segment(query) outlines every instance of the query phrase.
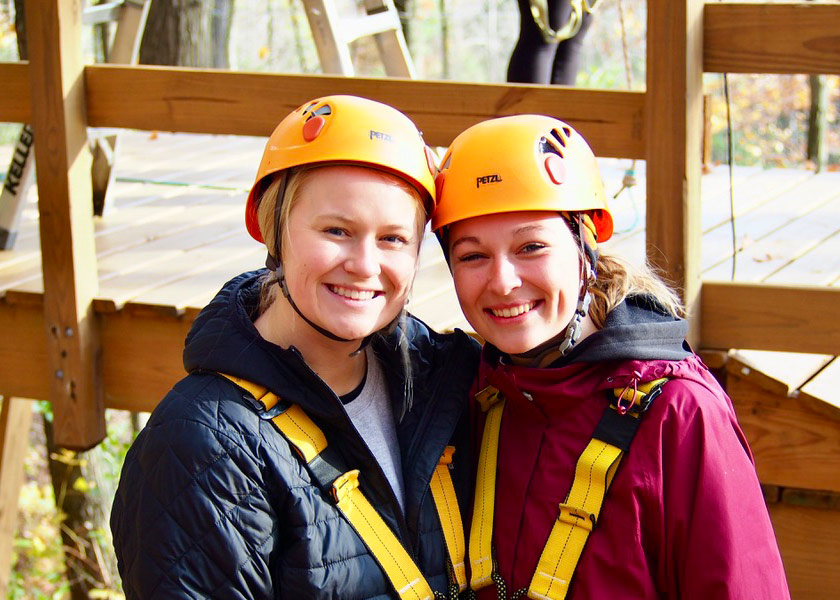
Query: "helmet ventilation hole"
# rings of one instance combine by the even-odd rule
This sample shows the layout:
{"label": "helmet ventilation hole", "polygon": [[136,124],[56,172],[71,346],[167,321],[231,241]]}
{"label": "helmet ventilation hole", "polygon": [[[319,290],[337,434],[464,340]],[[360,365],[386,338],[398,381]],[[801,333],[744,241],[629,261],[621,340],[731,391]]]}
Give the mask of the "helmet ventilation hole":
{"label": "helmet ventilation hole", "polygon": [[538,149],[541,154],[553,154],[558,156],[563,159],[564,157],[561,147],[551,139],[544,137],[542,137],[539,142]]}
{"label": "helmet ventilation hole", "polygon": [[305,115],[311,111],[317,104],[317,102],[313,102],[308,105],[304,106],[301,106],[301,111],[303,115]]}
{"label": "helmet ventilation hole", "polygon": [[570,136],[570,132],[568,128],[564,128],[563,132],[565,136],[560,134],[560,132],[556,129],[552,129],[551,132],[552,136],[559,142],[562,147],[566,147],[566,139]]}

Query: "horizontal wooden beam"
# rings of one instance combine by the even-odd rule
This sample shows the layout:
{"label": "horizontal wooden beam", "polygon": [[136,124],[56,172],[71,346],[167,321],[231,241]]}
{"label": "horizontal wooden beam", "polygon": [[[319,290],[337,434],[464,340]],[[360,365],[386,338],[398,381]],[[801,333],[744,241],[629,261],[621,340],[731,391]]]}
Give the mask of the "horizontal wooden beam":
{"label": "horizontal wooden beam", "polygon": [[[98,314],[102,351],[102,372],[106,407],[130,410],[151,411],[174,383],[184,376],[181,353],[192,319],[169,317],[140,317],[122,312]],[[0,366],[0,395],[42,399],[48,399],[51,379],[55,376],[50,370],[44,333],[43,305],[35,302],[16,304],[0,301]]]}
{"label": "horizontal wooden beam", "polygon": [[701,325],[700,346],[704,348],[736,348],[840,355],[840,288],[832,288],[708,282],[703,282],[701,289]]}
{"label": "horizontal wooden beam", "polygon": [[20,62],[0,62],[0,85],[3,91],[0,95],[0,122],[26,123],[31,120],[29,65],[25,60]]}
{"label": "horizontal wooden beam", "polygon": [[199,69],[97,65],[86,67],[87,116],[89,124],[96,127],[115,127],[184,132],[267,136],[284,116],[309,99],[331,94],[351,94],[369,97],[397,107],[413,118],[431,145],[448,145],[459,132],[480,121],[497,116],[520,113],[550,114],[567,121],[584,135],[599,156],[644,158],[644,93],[573,89],[555,86],[484,84],[420,81],[401,79],[348,78],[335,76],[257,74]]}
{"label": "horizontal wooden beam", "polygon": [[[705,282],[701,289],[701,348],[740,348],[832,354],[840,354],[840,289],[795,287]],[[196,311],[188,310],[185,317],[156,315],[138,316],[125,311],[97,314],[101,334],[105,403],[108,408],[150,410],[182,375],[181,356],[184,340]],[[47,399],[50,376],[44,335],[43,304],[34,297],[32,302],[0,302],[0,366],[0,395]]]}
{"label": "horizontal wooden beam", "polygon": [[704,8],[704,71],[711,72],[753,73],[814,73],[833,74],[840,71],[840,4],[797,3],[775,4],[708,2]]}
{"label": "horizontal wooden beam", "polygon": [[[98,88],[108,66],[89,66],[88,96],[97,101],[96,112],[88,118],[92,125],[141,120],[139,124],[117,126],[197,132],[266,135],[277,120],[299,103],[316,96],[336,92],[365,94],[402,107],[422,123],[430,142],[444,144],[458,131],[473,123],[497,114],[535,111],[550,112],[579,126],[601,155],[617,154],[641,158],[641,134],[630,133],[632,151],[615,151],[628,144],[615,140],[602,140],[597,130],[636,113],[625,99],[617,101],[608,96],[597,99],[596,106],[580,106],[581,99],[594,92],[530,86],[489,86],[495,89],[490,96],[480,96],[487,85],[444,82],[411,82],[411,89],[400,93],[399,84],[392,80],[325,77],[211,73],[222,78],[199,84],[194,96],[189,88],[199,71],[192,70],[188,79],[177,86],[179,93],[166,96],[166,107],[154,110],[154,115],[166,111],[168,126],[151,124],[152,114],[143,120],[142,114],[120,116],[115,104],[122,103],[127,93],[119,93],[117,98],[98,98],[90,88]],[[711,72],[755,73],[840,73],[840,33],[836,26],[840,19],[840,4],[766,4],[725,2],[706,4],[704,8],[704,71]],[[0,78],[5,92],[0,95],[0,122],[30,122],[28,62],[0,63]],[[270,90],[283,99],[279,103],[269,98],[238,98],[239,88],[226,88],[214,104],[204,88],[214,90],[227,74],[261,87],[254,78],[279,78],[284,81],[272,85]],[[199,116],[197,125],[180,111],[204,103],[215,106],[214,115],[225,105],[240,108],[255,104],[270,107],[266,114],[225,114],[221,123],[211,124],[213,132]],[[596,114],[617,102],[623,109],[619,115],[607,117],[603,123],[587,127],[585,123],[597,119]],[[103,82],[101,88],[110,90],[132,75],[121,73],[111,85]],[[415,92],[428,86],[443,86],[428,98]],[[431,115],[424,121],[421,114],[441,112],[442,122],[433,124]],[[180,78],[170,68],[154,80]],[[641,131],[641,115],[632,128]],[[189,128],[175,125],[185,121],[193,125]],[[440,102],[452,98],[451,107]],[[464,96],[457,92],[465,90],[471,92]],[[135,91],[138,82],[134,81],[131,90]],[[452,122],[461,120],[463,127]],[[136,107],[137,101],[127,103]]]}

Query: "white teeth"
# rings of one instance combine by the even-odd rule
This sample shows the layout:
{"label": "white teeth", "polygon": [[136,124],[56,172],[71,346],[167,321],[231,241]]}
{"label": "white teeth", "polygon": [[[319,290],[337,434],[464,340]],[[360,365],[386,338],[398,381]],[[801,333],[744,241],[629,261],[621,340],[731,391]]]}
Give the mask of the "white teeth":
{"label": "white teeth", "polygon": [[336,294],[356,300],[369,300],[374,298],[375,292],[371,290],[363,291],[334,286],[329,287]]}
{"label": "white teeth", "polygon": [[491,309],[492,314],[497,317],[510,318],[515,317],[528,312],[533,309],[536,303],[531,301],[530,303],[524,304],[518,306],[501,309]]}

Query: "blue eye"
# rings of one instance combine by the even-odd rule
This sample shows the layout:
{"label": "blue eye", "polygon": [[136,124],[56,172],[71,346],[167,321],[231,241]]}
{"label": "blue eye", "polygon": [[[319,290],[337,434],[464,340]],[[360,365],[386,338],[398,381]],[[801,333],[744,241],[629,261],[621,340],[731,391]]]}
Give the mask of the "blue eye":
{"label": "blue eye", "polygon": [[383,241],[394,244],[404,245],[410,243],[405,237],[396,234],[382,237]]}
{"label": "blue eye", "polygon": [[522,251],[527,254],[528,253],[533,253],[548,247],[544,244],[536,242],[532,242],[523,246]]}

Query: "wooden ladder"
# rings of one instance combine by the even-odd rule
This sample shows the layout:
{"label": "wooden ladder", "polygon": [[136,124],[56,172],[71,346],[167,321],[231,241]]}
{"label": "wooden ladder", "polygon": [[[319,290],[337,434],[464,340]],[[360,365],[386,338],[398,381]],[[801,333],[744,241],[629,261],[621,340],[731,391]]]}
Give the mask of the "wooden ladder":
{"label": "wooden ladder", "polygon": [[386,74],[390,77],[415,78],[416,74],[401,27],[398,13],[392,0],[363,0],[364,13],[351,16],[341,16],[334,0],[303,0],[315,44],[324,73],[339,74],[352,77],[355,73],[350,50],[350,44],[359,39],[370,36],[374,37]]}
{"label": "wooden ladder", "polygon": [[[11,161],[0,194],[0,250],[10,250],[14,247],[20,217],[27,193],[34,180],[34,157],[32,127],[28,124],[24,124],[17,139]],[[85,26],[114,21],[117,25],[107,60],[108,64],[137,64],[140,43],[148,14],[151,0],[123,0],[92,6],[84,9],[82,20]],[[89,139],[93,156],[93,162],[91,171],[93,192],[93,214],[101,215],[105,212],[107,204],[107,191],[114,178],[113,166],[117,140],[116,135],[102,133],[91,129]]]}

